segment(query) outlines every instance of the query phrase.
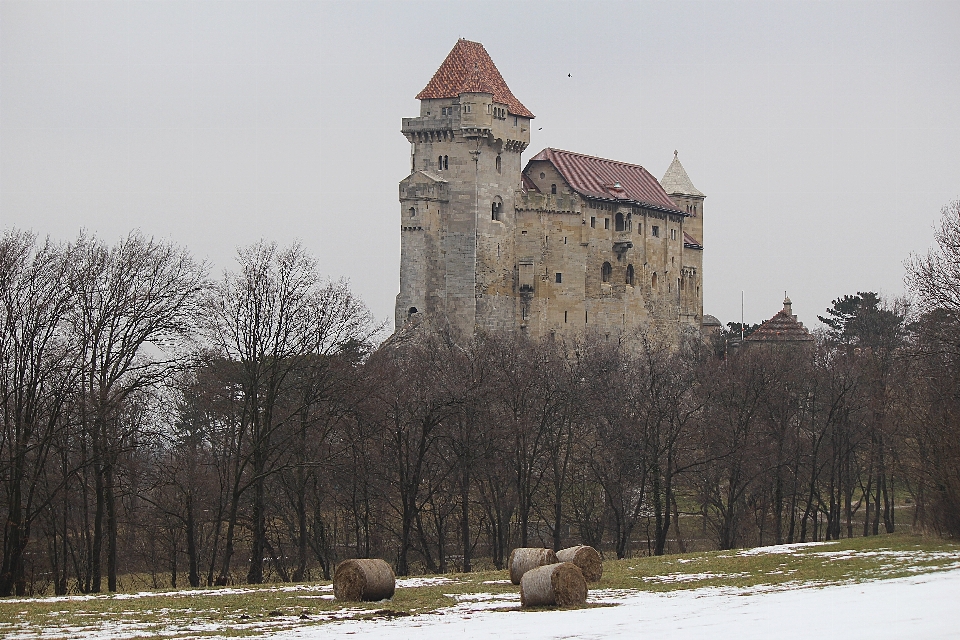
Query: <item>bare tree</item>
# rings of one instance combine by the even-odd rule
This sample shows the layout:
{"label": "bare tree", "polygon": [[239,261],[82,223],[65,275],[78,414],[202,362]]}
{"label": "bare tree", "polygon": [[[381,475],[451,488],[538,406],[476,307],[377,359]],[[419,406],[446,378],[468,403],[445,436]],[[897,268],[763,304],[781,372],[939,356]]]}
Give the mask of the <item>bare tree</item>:
{"label": "bare tree", "polygon": [[40,245],[31,233],[10,230],[0,240],[0,402],[2,406],[2,432],[0,436],[0,473],[5,495],[5,508],[2,562],[0,566],[0,596],[25,593],[25,555],[34,520],[60,487],[56,486],[43,493],[43,479],[51,447],[65,424],[63,417],[64,406],[73,388],[77,371],[75,351],[69,341],[64,325],[72,300],[63,285],[71,266],[70,253],[63,247],[52,244],[49,240]]}
{"label": "bare tree", "polygon": [[130,444],[131,435],[120,420],[122,404],[134,393],[165,380],[183,364],[177,348],[192,337],[201,293],[205,285],[204,268],[193,260],[188,252],[172,244],[163,243],[134,232],[113,246],[107,246],[97,239],[81,236],[71,249],[75,253],[74,267],[67,281],[74,305],[70,318],[83,364],[81,419],[91,445],[90,461],[94,467],[96,502],[92,555],[92,591],[99,591],[101,586],[101,553],[106,525],[108,589],[115,592],[117,585],[117,541],[116,466],[121,450]]}
{"label": "bare tree", "polygon": [[281,250],[273,243],[260,242],[239,251],[240,272],[229,273],[213,288],[205,304],[205,335],[215,353],[225,360],[235,362],[236,400],[239,406],[238,442],[247,439],[247,453],[235,459],[238,466],[233,476],[224,553],[217,582],[222,585],[228,580],[240,499],[252,487],[252,550],[247,582],[262,583],[265,546],[266,479],[283,467],[278,455],[296,430],[284,429],[304,411],[304,403],[315,403],[315,394],[310,392],[297,398],[292,393],[297,373],[307,367],[309,359],[332,356],[370,340],[378,331],[365,307],[352,295],[344,282],[326,283],[319,275],[315,260],[298,243]]}

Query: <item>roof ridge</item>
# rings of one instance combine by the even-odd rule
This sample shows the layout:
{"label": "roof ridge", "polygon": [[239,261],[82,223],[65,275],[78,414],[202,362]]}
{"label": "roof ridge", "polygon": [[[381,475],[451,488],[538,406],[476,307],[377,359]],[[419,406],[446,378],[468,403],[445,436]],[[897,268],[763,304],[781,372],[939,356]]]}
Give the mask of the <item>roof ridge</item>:
{"label": "roof ridge", "polygon": [[563,153],[602,161],[625,166],[640,168],[645,170],[643,166],[639,164],[626,162],[598,156],[549,147],[545,149],[558,153]]}

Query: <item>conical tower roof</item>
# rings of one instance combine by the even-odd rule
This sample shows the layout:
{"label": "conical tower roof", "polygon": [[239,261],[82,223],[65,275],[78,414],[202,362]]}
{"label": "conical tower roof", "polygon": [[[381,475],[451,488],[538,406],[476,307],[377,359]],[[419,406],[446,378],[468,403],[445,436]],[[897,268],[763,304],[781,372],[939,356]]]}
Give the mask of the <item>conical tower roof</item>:
{"label": "conical tower roof", "polygon": [[678,158],[678,152],[674,151],[674,158],[663,177],[661,184],[664,190],[669,194],[675,194],[692,196],[705,197],[703,193],[696,189]]}
{"label": "conical tower roof", "polygon": [[448,55],[426,87],[415,98],[419,100],[427,99],[456,98],[462,93],[487,93],[492,94],[494,101],[506,105],[510,114],[531,118],[535,117],[512,93],[489,55],[481,43],[460,39]]}

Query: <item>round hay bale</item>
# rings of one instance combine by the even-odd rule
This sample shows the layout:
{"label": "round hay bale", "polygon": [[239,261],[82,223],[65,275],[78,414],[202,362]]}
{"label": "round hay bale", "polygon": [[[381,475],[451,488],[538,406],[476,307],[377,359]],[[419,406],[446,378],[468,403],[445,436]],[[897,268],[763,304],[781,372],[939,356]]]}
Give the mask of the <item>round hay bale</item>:
{"label": "round hay bale", "polygon": [[580,545],[561,550],[557,552],[557,557],[560,562],[571,562],[580,568],[583,575],[587,582],[597,582],[602,578],[603,568],[601,557],[597,550],[590,546]]}
{"label": "round hay bale", "polygon": [[515,548],[511,553],[508,562],[511,582],[516,585],[520,585],[522,577],[527,571],[540,566],[557,563],[558,561],[556,554],[552,549],[542,548]]}
{"label": "round hay bale", "polygon": [[395,577],[392,569],[386,562],[380,559],[349,559],[340,563],[336,568],[333,581],[334,595],[337,600],[348,601],[376,601],[392,598],[395,591]]}
{"label": "round hay bale", "polygon": [[580,569],[574,563],[564,562],[538,567],[527,571],[522,578],[520,587],[521,603],[522,607],[541,606],[571,606],[585,603],[587,594],[587,584]]}

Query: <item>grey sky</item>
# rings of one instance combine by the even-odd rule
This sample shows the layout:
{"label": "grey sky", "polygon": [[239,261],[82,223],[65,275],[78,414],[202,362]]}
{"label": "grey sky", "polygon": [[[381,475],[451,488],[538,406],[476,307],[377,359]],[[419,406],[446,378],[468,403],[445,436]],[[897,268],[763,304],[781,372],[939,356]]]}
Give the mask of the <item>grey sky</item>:
{"label": "grey sky", "polygon": [[111,241],[133,228],[184,244],[219,270],[231,266],[235,248],[263,237],[285,243],[300,237],[331,277],[346,276],[378,318],[391,318],[399,277],[399,212],[397,184],[409,170],[409,146],[399,131],[401,118],[418,115],[417,95],[460,36],[483,42],[515,95],[537,115],[526,158],[549,146],[641,164],[660,178],[676,150],[694,183],[705,195],[705,310],[725,322],[740,319],[740,289],[746,292],[746,320],[757,323],[775,314],[786,289],[801,320],[812,326],[833,297],[862,290],[902,293],[902,261],[913,251],[926,251],[941,207],[960,193],[960,2],[650,2],[608,3],[484,2],[0,2],[0,222],[68,240],[85,228]]}

